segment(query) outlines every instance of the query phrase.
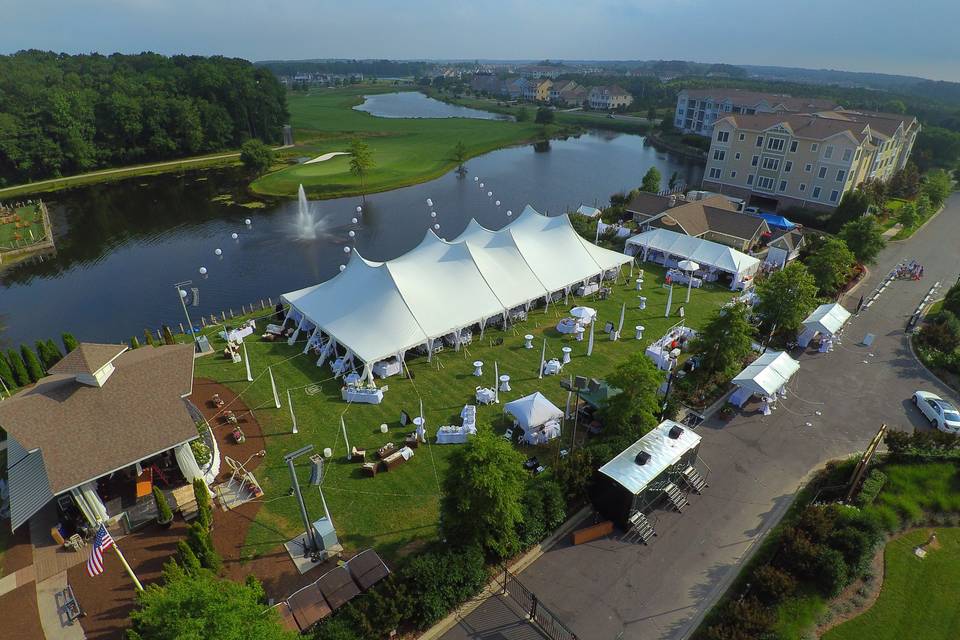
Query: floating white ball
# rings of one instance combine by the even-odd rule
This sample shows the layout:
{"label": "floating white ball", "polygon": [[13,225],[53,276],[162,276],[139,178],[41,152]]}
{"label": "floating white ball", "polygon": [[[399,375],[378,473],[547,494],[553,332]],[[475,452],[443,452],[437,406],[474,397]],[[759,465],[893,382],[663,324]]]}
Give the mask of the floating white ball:
{"label": "floating white ball", "polygon": [[484,187],[484,183],[481,182],[479,185],[480,188],[483,188]]}
{"label": "floating white ball", "polygon": [[476,182],[480,180],[479,179],[478,177],[474,177],[474,181]]}
{"label": "floating white ball", "polygon": [[492,191],[488,191],[487,194],[488,197],[492,197]]}
{"label": "floating white ball", "polygon": [[215,253],[216,256],[220,256],[222,255],[222,251],[220,248],[216,248],[214,253]]}
{"label": "floating white ball", "polygon": [[432,219],[437,217],[437,213],[435,211],[431,211],[430,215]]}
{"label": "floating white ball", "polygon": [[345,252],[343,253],[349,253],[351,252],[351,248],[349,247],[344,247],[343,251]]}
{"label": "floating white ball", "polygon": [[362,206],[357,206],[356,209],[356,211],[358,214],[362,212]]}
{"label": "floating white ball", "polygon": [[231,238],[235,240],[239,239],[238,238],[238,234],[235,232],[231,234]]}
{"label": "floating white ball", "polygon": [[495,205],[499,207],[501,205],[501,201],[500,200],[496,200],[495,203]]}
{"label": "floating white ball", "polygon": [[433,227],[435,230],[439,230],[440,226],[439,224],[434,224]]}
{"label": "floating white ball", "polygon": [[181,298],[186,298],[188,294],[187,293],[184,289],[179,289],[179,291]]}
{"label": "floating white ball", "polygon": [[250,226],[252,223],[251,219],[247,218],[246,217],[245,221],[244,221],[247,226]]}
{"label": "floating white ball", "polygon": [[356,224],[358,223],[358,219],[355,217],[351,219],[352,224]]}
{"label": "floating white ball", "polygon": [[427,198],[426,201],[427,205],[432,207],[433,206],[433,202],[431,198]]}
{"label": "floating white ball", "polygon": [[341,272],[345,270],[346,269],[346,265],[341,265],[340,264],[339,269]]}
{"label": "floating white ball", "polygon": [[208,272],[206,267],[200,267],[199,269],[199,273],[202,275],[206,275],[207,273]]}
{"label": "floating white ball", "polygon": [[354,238],[356,234],[355,235],[355,231],[351,230],[348,233],[348,234],[350,238]]}
{"label": "floating white ball", "polygon": [[507,211],[507,217],[512,217],[512,211]]}

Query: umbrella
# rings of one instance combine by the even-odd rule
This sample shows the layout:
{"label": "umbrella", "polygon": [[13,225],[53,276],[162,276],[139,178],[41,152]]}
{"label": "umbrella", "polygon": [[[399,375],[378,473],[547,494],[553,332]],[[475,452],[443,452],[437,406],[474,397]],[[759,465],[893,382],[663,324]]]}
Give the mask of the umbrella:
{"label": "umbrella", "polygon": [[571,309],[570,315],[574,317],[582,320],[587,319],[592,319],[596,314],[596,310],[592,308],[588,307],[578,306]]}
{"label": "umbrella", "polygon": [[699,270],[700,266],[698,263],[688,259],[679,262],[678,266],[681,270],[690,272]]}

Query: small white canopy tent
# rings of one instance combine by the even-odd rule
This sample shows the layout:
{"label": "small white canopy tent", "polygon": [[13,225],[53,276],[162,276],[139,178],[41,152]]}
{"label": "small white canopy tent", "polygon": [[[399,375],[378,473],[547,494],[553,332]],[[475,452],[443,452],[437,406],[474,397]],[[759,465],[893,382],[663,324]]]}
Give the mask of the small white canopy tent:
{"label": "small white canopy tent", "polygon": [[831,337],[837,334],[850,317],[851,313],[838,303],[827,303],[816,308],[802,323],[804,328],[798,337],[798,342],[804,349],[817,334],[823,334]]}
{"label": "small white canopy tent", "polygon": [[784,352],[772,351],[767,351],[750,364],[731,381],[739,388],[730,398],[730,403],[741,406],[753,395],[774,397],[799,369],[799,363]]}
{"label": "small white canopy tent", "polygon": [[581,204],[576,211],[576,213],[589,218],[595,218],[601,215],[601,210],[595,207],[590,206]]}
{"label": "small white canopy tent", "polygon": [[504,411],[512,416],[520,427],[526,431],[534,427],[540,426],[551,420],[558,420],[562,417],[563,412],[538,391],[510,402],[504,405]]}
{"label": "small white canopy tent", "polygon": [[741,288],[745,280],[752,276],[759,269],[760,260],[722,244],[667,230],[656,228],[631,237],[626,242],[626,252],[631,255],[640,255],[645,262],[653,251],[658,254],[658,262],[674,268],[680,260],[688,259],[697,263],[703,268],[710,268],[730,274],[732,278],[732,289]]}

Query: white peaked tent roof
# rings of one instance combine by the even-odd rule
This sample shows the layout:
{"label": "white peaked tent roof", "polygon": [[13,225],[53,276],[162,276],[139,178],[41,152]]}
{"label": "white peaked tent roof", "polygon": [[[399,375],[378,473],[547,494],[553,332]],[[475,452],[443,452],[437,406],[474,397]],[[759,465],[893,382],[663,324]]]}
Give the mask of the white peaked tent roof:
{"label": "white peaked tent roof", "polygon": [[591,218],[595,218],[601,214],[601,210],[595,207],[590,206],[581,204],[578,208],[576,212],[581,215]]}
{"label": "white peaked tent roof", "polygon": [[631,257],[593,245],[576,234],[566,215],[549,218],[528,207],[513,223],[498,231],[488,231],[473,220],[457,240],[446,242],[429,230],[419,245],[408,253],[388,262],[372,262],[354,252],[346,269],[324,283],[285,294],[281,298],[312,323],[367,363],[388,357],[542,297],[551,292],[570,287],[630,261]]}
{"label": "white peaked tent roof", "polygon": [[639,234],[628,239],[627,243],[690,259],[704,266],[711,266],[730,273],[741,274],[749,273],[759,265],[759,260],[722,244],[659,228]]}
{"label": "white peaked tent roof", "polygon": [[510,402],[504,405],[504,411],[513,416],[521,428],[525,430],[541,425],[552,419],[561,419],[563,412],[539,392],[531,394]]}
{"label": "white peaked tent roof", "polygon": [[769,351],[764,353],[736,376],[732,383],[755,394],[772,396],[798,371],[800,364],[785,352]]}
{"label": "white peaked tent roof", "polygon": [[[668,468],[678,463],[682,456],[699,445],[701,437],[688,428],[667,419],[600,468],[600,472],[614,480],[635,495],[640,493],[651,482]],[[644,465],[637,464],[636,457],[642,450],[651,455]],[[669,433],[673,426],[681,428],[679,438],[670,438]]]}
{"label": "white peaked tent roof", "polygon": [[807,329],[812,329],[818,332],[833,335],[842,327],[849,318],[851,314],[843,306],[838,303],[829,303],[818,306],[803,322],[803,326]]}
{"label": "white peaked tent roof", "polygon": [[483,227],[475,220],[471,220],[464,232],[453,242],[465,242],[485,279],[504,307],[509,309],[547,295],[547,289],[537,278],[524,259],[509,232],[493,232]]}

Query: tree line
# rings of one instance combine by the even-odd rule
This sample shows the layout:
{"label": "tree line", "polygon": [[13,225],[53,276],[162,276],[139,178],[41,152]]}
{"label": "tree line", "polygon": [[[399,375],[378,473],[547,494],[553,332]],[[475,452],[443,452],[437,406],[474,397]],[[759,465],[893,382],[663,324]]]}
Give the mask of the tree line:
{"label": "tree line", "polygon": [[288,116],[285,91],[271,72],[244,60],[224,57],[178,56],[168,57],[153,53],[100,55],[71,55],[31,50],[0,57],[0,185],[57,177],[106,167],[187,156],[237,147],[250,137],[278,143]]}

